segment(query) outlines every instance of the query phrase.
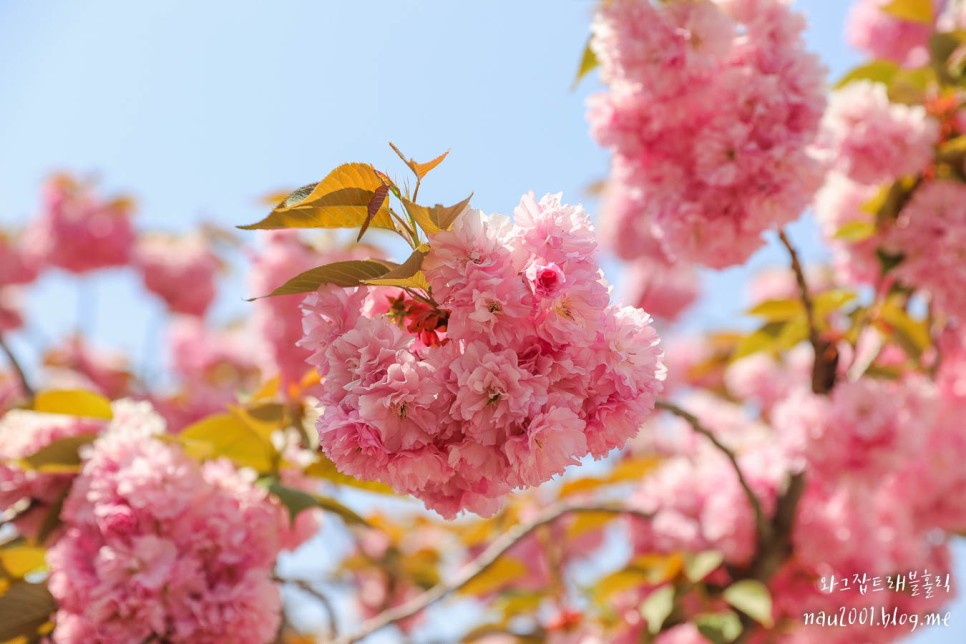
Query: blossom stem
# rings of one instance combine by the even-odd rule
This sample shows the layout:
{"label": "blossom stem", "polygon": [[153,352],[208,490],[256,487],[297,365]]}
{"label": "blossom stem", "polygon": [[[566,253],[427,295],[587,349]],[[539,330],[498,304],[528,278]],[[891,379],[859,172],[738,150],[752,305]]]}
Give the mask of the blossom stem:
{"label": "blossom stem", "polygon": [[35,391],[30,384],[28,379],[20,363],[2,335],[0,335],[0,349],[5,355],[8,361],[18,376],[22,389],[29,399],[34,399]]}
{"label": "blossom stem", "polygon": [[516,525],[495,539],[486,550],[467,566],[450,582],[437,585],[401,605],[389,609],[362,624],[356,632],[336,640],[336,644],[354,644],[384,628],[416,615],[447,596],[463,587],[487,571],[509,550],[534,531],[567,515],[577,513],[598,513],[633,516],[644,519],[651,519],[651,514],[626,506],[610,504],[588,505],[578,505],[570,503],[559,503],[552,506],[539,516],[531,521]]}
{"label": "blossom stem", "polygon": [[813,302],[799,256],[784,230],[779,229],[779,238],[790,256],[791,267],[794,272],[800,296],[805,312],[809,340],[814,352],[814,358],[812,374],[812,391],[817,394],[826,394],[833,388],[837,369],[838,355],[834,345],[823,339],[820,335]]}
{"label": "blossom stem", "polygon": [[764,542],[770,539],[772,534],[772,526],[766,519],[759,499],[750,486],[741,469],[734,452],[717,438],[711,430],[704,426],[696,416],[672,403],[664,401],[656,401],[655,406],[684,420],[698,433],[705,437],[723,454],[727,457],[736,473],[739,482],[753,510],[756,525],[759,535],[759,539]]}

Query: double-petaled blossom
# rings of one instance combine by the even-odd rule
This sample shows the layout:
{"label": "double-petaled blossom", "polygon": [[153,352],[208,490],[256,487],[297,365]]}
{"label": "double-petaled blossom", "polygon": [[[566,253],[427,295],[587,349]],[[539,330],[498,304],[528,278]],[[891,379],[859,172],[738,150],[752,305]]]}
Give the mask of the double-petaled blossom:
{"label": "double-petaled blossom", "polygon": [[591,98],[589,116],[592,132],[600,144],[614,151],[613,198],[604,214],[615,248],[627,259],[638,257],[636,235],[657,237],[667,253],[675,259],[720,268],[741,263],[763,244],[760,234],[797,218],[819,186],[824,167],[813,146],[824,107],[822,69],[816,57],[806,52],[801,34],[805,22],[781,0],[677,0],[657,4],[646,0],[619,0],[602,4],[592,24],[592,45],[609,91]]}
{"label": "double-petaled blossom", "polygon": [[465,509],[486,514],[497,510],[501,497],[514,487],[537,486],[588,454],[600,457],[635,434],[651,410],[665,374],[650,317],[638,309],[610,307],[608,290],[596,262],[593,232],[583,210],[561,204],[558,195],[537,199],[527,194],[515,212],[515,221],[468,209],[449,230],[432,234],[423,269],[437,304],[433,308],[398,294],[379,296],[384,289],[323,289],[305,299],[305,337],[300,344],[313,353],[310,361],[324,378],[319,427],[321,446],[341,470],[362,478],[386,481],[400,491],[413,494],[446,517]]}

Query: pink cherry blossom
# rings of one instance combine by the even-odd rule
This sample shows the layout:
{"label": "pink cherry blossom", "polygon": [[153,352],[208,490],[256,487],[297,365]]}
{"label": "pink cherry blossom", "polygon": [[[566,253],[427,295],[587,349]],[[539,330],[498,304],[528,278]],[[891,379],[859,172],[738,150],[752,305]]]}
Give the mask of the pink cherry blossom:
{"label": "pink cherry blossom", "polygon": [[134,253],[133,264],[142,275],[146,289],[160,297],[171,312],[203,317],[216,295],[216,277],[221,263],[209,248],[208,242],[199,234],[180,236],[161,234],[150,234],[139,237]]}

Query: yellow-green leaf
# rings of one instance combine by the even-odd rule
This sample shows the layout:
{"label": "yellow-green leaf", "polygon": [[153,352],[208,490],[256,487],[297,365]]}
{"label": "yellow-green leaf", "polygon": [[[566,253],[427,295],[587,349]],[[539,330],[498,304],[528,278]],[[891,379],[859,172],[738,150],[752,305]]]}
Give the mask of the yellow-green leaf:
{"label": "yellow-green leaf", "polygon": [[748,314],[774,322],[780,322],[787,321],[803,314],[803,309],[801,301],[795,297],[790,299],[776,300],[763,302],[748,310]]}
{"label": "yellow-green leaf", "polygon": [[323,455],[319,453],[319,460],[308,465],[303,472],[308,476],[325,480],[339,485],[343,485],[375,493],[392,496],[396,496],[394,490],[386,484],[376,481],[365,481],[354,478],[338,471],[334,463]]}
{"label": "yellow-green leaf", "polygon": [[874,222],[870,221],[851,221],[840,227],[836,232],[833,238],[843,240],[851,243],[855,243],[866,240],[874,236],[877,231]]}
{"label": "yellow-green leaf", "polygon": [[840,309],[857,298],[857,294],[851,291],[839,289],[825,291],[817,294],[813,298],[813,305],[816,316],[820,322],[829,314]]}
{"label": "yellow-green leaf", "polygon": [[262,473],[270,471],[274,464],[277,454],[272,444],[237,416],[231,413],[224,413],[207,417],[185,429],[175,438],[182,444],[189,455],[200,460],[222,457],[228,458],[240,466],[252,468]]}
{"label": "yellow-green leaf", "polygon": [[460,215],[466,210],[473,195],[458,203],[449,207],[438,204],[432,207],[425,207],[403,198],[401,200],[409,213],[424,232],[431,234],[444,230],[448,230]]}
{"label": "yellow-green leaf", "polygon": [[868,63],[855,68],[845,75],[835,86],[835,88],[840,88],[854,81],[865,80],[889,85],[894,77],[901,69],[899,65],[891,60],[874,60]]}
{"label": "yellow-green leaf", "polygon": [[934,19],[933,0],[893,0],[880,8],[882,11],[902,20],[930,25],[932,25]]}
{"label": "yellow-green leaf", "polygon": [[761,582],[750,579],[745,579],[736,582],[723,591],[723,598],[732,606],[758,622],[767,628],[771,628],[774,624],[772,613],[772,602],[769,591]]}
{"label": "yellow-green leaf", "polygon": [[328,264],[308,270],[290,279],[267,295],[261,297],[271,297],[283,295],[298,294],[314,292],[323,284],[331,284],[341,287],[348,287],[357,286],[364,283],[368,280],[383,276],[391,270],[385,263],[372,260],[348,260]]}
{"label": "yellow-green leaf", "polygon": [[38,393],[35,397],[33,407],[35,411],[47,413],[111,420],[112,416],[111,404],[109,400],[100,394],[84,390],[52,390]]}
{"label": "yellow-green leaf", "polygon": [[574,539],[584,534],[601,528],[619,517],[613,513],[599,512],[581,512],[576,514],[568,526],[566,532],[567,539]]}
{"label": "yellow-green leaf", "polygon": [[743,628],[740,619],[737,614],[729,610],[724,610],[716,613],[703,613],[696,616],[694,622],[700,633],[713,644],[727,644],[734,641],[741,635]]}
{"label": "yellow-green leaf", "polygon": [[410,158],[407,158],[393,143],[389,142],[390,146],[393,150],[413,172],[419,180],[425,177],[428,173],[442,163],[451,150],[448,150],[430,161],[423,163],[419,163]]}
{"label": "yellow-green leaf", "polygon": [[28,641],[37,641],[39,632],[49,622],[53,612],[57,609],[57,605],[44,584],[36,584],[24,582],[16,582],[11,584],[4,594],[0,597],[0,641],[4,642],[19,637],[26,637]]}
{"label": "yellow-green leaf", "polygon": [[724,559],[722,553],[715,551],[704,551],[692,554],[687,553],[683,555],[684,563],[684,570],[685,574],[690,581],[695,582],[700,581],[720,566]]}
{"label": "yellow-green leaf", "polygon": [[576,76],[572,85],[572,89],[576,88],[584,77],[599,65],[598,59],[591,45],[591,38],[588,38],[582,53]]}
{"label": "yellow-green leaf", "polygon": [[428,281],[420,269],[426,255],[430,249],[429,245],[423,244],[416,248],[407,260],[402,264],[386,273],[379,278],[365,281],[366,285],[383,286],[394,286],[408,288],[419,288],[425,290],[429,289]]}
{"label": "yellow-green leaf", "polygon": [[371,527],[367,521],[352,510],[335,500],[305,491],[288,487],[274,481],[269,486],[269,492],[275,496],[289,511],[291,520],[294,521],[297,515],[304,510],[312,508],[319,508],[325,511],[336,514],[349,524]]}
{"label": "yellow-green leaf", "polygon": [[514,557],[504,556],[499,559],[484,572],[479,575],[461,588],[459,593],[469,595],[484,595],[495,591],[527,574],[528,568],[524,563]]}
{"label": "yellow-green leaf", "polygon": [[0,550],[0,566],[10,575],[16,578],[22,578],[29,573],[45,569],[46,565],[45,556],[46,550],[41,547],[33,546],[15,545]]}
{"label": "yellow-green leaf", "polygon": [[644,600],[640,606],[640,614],[646,619],[648,632],[654,635],[661,631],[661,627],[674,608],[675,590],[674,586],[670,585],[666,585],[651,592]]}
{"label": "yellow-green leaf", "polygon": [[882,306],[879,312],[879,317],[876,321],[877,328],[900,345],[911,357],[918,359],[924,350],[932,344],[927,321],[914,319],[903,309],[892,302],[889,302]]}
{"label": "yellow-green leaf", "polygon": [[[349,163],[338,167],[319,183],[304,186],[279,203],[266,218],[254,224],[238,227],[245,230],[291,228],[352,228],[361,226],[369,217],[369,207],[377,191],[386,184],[382,176],[369,164]],[[395,230],[389,211],[388,204],[385,199],[369,222],[372,227]]]}
{"label": "yellow-green leaf", "polygon": [[96,438],[96,434],[82,434],[59,439],[50,443],[36,452],[20,460],[20,462],[24,467],[50,473],[57,472],[74,472],[78,470],[81,462],[79,451],[80,447],[90,443]]}

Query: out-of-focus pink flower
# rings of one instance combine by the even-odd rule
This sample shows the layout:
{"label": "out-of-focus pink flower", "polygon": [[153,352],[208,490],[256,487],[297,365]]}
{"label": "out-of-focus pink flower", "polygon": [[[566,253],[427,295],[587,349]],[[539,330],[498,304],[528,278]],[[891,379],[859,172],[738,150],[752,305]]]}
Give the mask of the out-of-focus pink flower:
{"label": "out-of-focus pink flower", "polygon": [[271,576],[286,521],[285,511],[254,483],[255,473],[240,471],[224,460],[200,465],[186,457],[176,445],[134,432],[113,431],[98,439],[86,455],[83,467],[61,514],[67,526],[65,534],[48,553],[50,572],[49,588],[58,603],[57,626],[52,637],[58,642],[139,641],[154,638],[175,642],[269,642],[275,634],[280,618],[281,598]]}
{"label": "out-of-focus pink flower", "polygon": [[123,197],[107,201],[96,195],[91,186],[77,181],[66,175],[58,175],[49,180],[44,187],[42,211],[26,230],[23,242],[36,250],[46,263],[78,274],[104,268],[129,264],[136,236],[132,224],[133,202]]}
{"label": "out-of-focus pink flower", "polygon": [[890,103],[884,84],[869,81],[855,81],[832,93],[822,125],[822,145],[831,151],[835,169],[861,184],[876,184],[919,173],[932,161],[934,149],[939,137],[939,124],[933,117],[928,116],[924,107]]}
{"label": "out-of-focus pink flower", "polygon": [[51,349],[44,357],[44,363],[46,367],[74,372],[81,380],[74,387],[95,389],[110,399],[121,399],[130,393],[132,377],[127,359],[123,354],[96,350],[87,344],[81,336],[76,335],[67,338],[58,346]]}
{"label": "out-of-focus pink flower", "polygon": [[927,181],[915,191],[889,235],[887,242],[889,249],[900,252],[903,259],[894,272],[904,283],[929,293],[937,307],[946,313],[961,318],[966,317],[966,291],[961,286],[966,278],[966,264],[962,260],[966,250],[966,185],[954,180]]}
{"label": "out-of-focus pink flower", "polygon": [[594,138],[614,153],[611,193],[603,217],[619,251],[626,259],[640,256],[635,235],[656,236],[671,258],[721,269],[744,261],[762,244],[761,233],[796,219],[820,184],[824,166],[813,147],[824,106],[823,71],[817,58],[806,52],[801,35],[805,21],[779,0],[749,0],[652,3],[648,0],[619,0],[603,4],[593,20],[591,46],[601,63],[601,73],[609,91],[591,98],[588,116]]}
{"label": "out-of-focus pink flower", "polygon": [[933,30],[931,25],[904,20],[884,11],[883,7],[889,4],[889,0],[857,0],[852,6],[848,19],[846,33],[848,40],[852,46],[876,58],[891,60],[907,67],[919,67],[929,62],[928,39]]}
{"label": "out-of-focus pink flower", "polygon": [[21,236],[12,236],[4,231],[0,231],[0,287],[9,285],[26,284],[33,282],[37,277],[40,271],[42,258],[38,254],[37,249],[25,243]]}
{"label": "out-of-focus pink flower", "polygon": [[221,262],[211,250],[207,241],[199,234],[181,236],[156,233],[145,235],[139,238],[134,252],[133,263],[141,275],[147,290],[160,297],[171,312],[203,317],[215,297],[217,273]]}

